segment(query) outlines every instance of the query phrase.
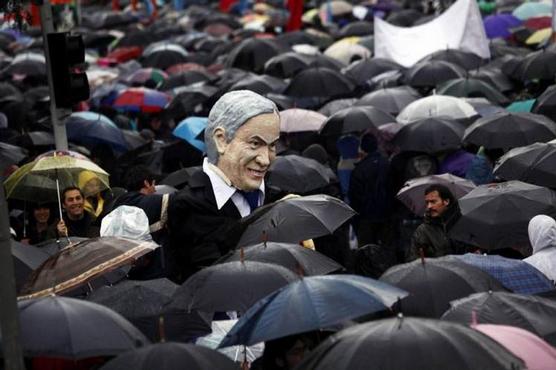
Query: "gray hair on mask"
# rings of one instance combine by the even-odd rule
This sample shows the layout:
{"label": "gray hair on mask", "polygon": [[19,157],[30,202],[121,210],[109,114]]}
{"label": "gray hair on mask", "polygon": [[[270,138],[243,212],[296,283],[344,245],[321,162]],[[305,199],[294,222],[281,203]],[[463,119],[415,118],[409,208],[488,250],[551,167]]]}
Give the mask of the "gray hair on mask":
{"label": "gray hair on mask", "polygon": [[270,113],[274,113],[278,114],[278,110],[274,102],[256,93],[246,90],[239,90],[226,93],[216,102],[209,113],[208,122],[204,135],[205,142],[208,161],[215,165],[219,156],[213,136],[215,129],[219,127],[224,128],[227,142],[231,141],[235,135],[236,131],[248,120],[261,114]]}

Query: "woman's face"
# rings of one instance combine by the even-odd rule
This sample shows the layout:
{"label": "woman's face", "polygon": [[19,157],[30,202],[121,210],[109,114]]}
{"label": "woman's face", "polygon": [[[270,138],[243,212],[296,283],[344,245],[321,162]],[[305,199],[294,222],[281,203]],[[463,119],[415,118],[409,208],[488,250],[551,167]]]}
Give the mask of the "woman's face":
{"label": "woman's face", "polygon": [[97,194],[101,191],[101,183],[99,179],[97,178],[93,178],[87,182],[82,190],[85,196],[86,197],[93,196]]}
{"label": "woman's face", "polygon": [[34,216],[37,222],[40,223],[47,223],[50,216],[50,209],[46,207],[40,207],[35,209],[34,210]]}

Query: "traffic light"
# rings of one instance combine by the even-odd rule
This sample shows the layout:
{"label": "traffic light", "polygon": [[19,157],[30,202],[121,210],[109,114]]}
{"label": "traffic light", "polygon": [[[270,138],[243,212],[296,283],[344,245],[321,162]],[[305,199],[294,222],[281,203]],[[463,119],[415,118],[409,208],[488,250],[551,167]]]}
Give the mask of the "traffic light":
{"label": "traffic light", "polygon": [[71,108],[74,104],[89,98],[90,91],[87,77],[85,73],[79,70],[79,65],[85,62],[85,47],[81,35],[72,35],[68,32],[60,32],[58,33],[48,33],[47,36],[48,47],[56,106],[59,108]]}

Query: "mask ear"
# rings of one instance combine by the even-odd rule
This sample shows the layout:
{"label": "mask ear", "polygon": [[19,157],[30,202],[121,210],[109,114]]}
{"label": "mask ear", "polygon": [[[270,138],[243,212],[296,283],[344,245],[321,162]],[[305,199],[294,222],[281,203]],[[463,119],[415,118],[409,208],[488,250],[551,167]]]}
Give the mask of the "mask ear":
{"label": "mask ear", "polygon": [[225,152],[228,145],[228,142],[227,142],[225,129],[221,127],[218,127],[214,129],[213,134],[213,138],[218,154],[221,155]]}

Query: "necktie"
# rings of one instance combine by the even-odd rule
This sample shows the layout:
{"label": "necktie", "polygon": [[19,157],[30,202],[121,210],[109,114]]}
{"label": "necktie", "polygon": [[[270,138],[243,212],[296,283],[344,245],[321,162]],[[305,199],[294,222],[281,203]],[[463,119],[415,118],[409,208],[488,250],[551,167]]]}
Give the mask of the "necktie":
{"label": "necktie", "polygon": [[259,197],[259,190],[252,191],[248,192],[239,190],[238,191],[245,199],[249,205],[251,212],[258,207]]}

